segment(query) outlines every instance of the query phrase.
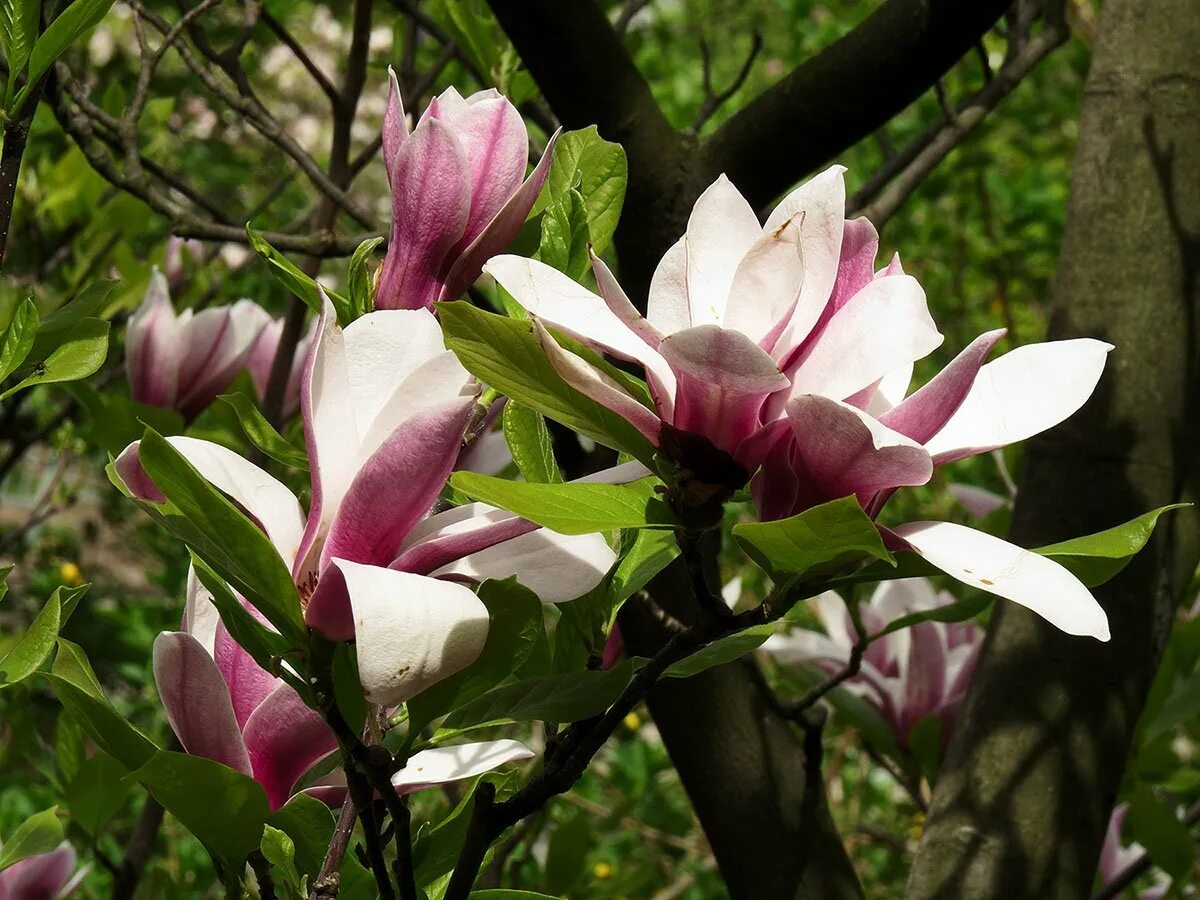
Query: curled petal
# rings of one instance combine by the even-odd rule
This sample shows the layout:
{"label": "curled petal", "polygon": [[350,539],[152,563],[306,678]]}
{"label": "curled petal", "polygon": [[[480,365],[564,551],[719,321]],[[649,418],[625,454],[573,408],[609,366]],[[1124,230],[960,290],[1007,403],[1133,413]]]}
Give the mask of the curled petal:
{"label": "curled petal", "polygon": [[664,336],[638,312],[607,265],[594,252],[589,245],[589,254],[593,273],[596,279],[600,295],[616,317],[653,349],[657,350]]}
{"label": "curled petal", "polygon": [[1110,636],[1107,615],[1085,586],[1065,568],[1056,562],[985,533],[955,524],[942,522],[914,522],[892,530],[914,551],[940,570],[961,582],[1026,606],[1056,627],[1069,634],[1090,636],[1106,642]]}
{"label": "curled petal", "polygon": [[388,69],[389,83],[389,95],[382,128],[382,146],[386,172],[390,183],[392,170],[397,153],[409,134],[408,120],[403,107],[403,99],[394,70],[390,65]]}
{"label": "curled petal", "polygon": [[265,788],[272,811],[277,810],[287,802],[297,781],[317,762],[337,748],[337,740],[332,730],[319,714],[307,706],[290,686],[280,683],[254,710],[245,726],[244,738],[254,777]]}
{"label": "curled petal", "polygon": [[217,627],[214,644],[214,656],[217,666],[228,689],[239,728],[245,728],[247,721],[255,710],[276,688],[280,681],[257,664],[247,651],[234,641],[221,622]]}
{"label": "curled petal", "polygon": [[517,190],[524,179],[529,147],[527,131],[519,112],[505,97],[497,95],[468,105],[465,111],[454,119],[453,127],[464,149],[470,173],[471,203],[465,231],[454,252],[459,253],[476,238]]}
{"label": "curled petal", "polygon": [[233,708],[229,692],[215,661],[192,636],[181,632],[169,632],[158,635],[153,648],[153,666],[155,681],[171,727],[188,753],[212,759],[248,775],[252,774],[249,759]]}

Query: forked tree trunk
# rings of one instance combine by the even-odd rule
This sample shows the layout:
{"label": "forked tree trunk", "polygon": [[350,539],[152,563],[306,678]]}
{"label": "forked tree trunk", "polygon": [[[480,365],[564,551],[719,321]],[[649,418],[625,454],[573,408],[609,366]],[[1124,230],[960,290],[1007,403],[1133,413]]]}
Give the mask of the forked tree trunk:
{"label": "forked tree trunk", "polygon": [[[1196,322],[1200,257],[1200,12],[1194,0],[1106,0],[1083,107],[1069,216],[1060,265],[1052,337],[1098,336],[1116,345],[1100,388],[1084,410],[1028,448],[1013,529],[1015,541],[1027,547],[1108,527],[1154,507],[1194,495],[1200,413]],[[1097,595],[1110,615],[1113,637],[1109,644],[1064,635],[1018,606],[1000,603],[959,728],[950,747],[908,888],[907,898],[1079,900],[1090,895],[1106,823],[1126,764],[1134,729],[1162,652],[1174,609],[1200,554],[1199,516],[1192,510],[1171,515],[1146,551]]]}

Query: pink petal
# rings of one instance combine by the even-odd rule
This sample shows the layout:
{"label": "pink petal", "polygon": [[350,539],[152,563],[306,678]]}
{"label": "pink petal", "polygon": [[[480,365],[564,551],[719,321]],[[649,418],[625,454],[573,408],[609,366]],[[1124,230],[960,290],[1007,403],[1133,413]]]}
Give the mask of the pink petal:
{"label": "pink petal", "polygon": [[977,519],[984,519],[996,511],[1009,505],[1009,498],[972,485],[953,483],[947,486],[947,492],[964,507],[971,516]]}
{"label": "pink petal", "polygon": [[561,132],[560,128],[551,137],[541,158],[529,176],[511,196],[468,246],[459,249],[446,274],[444,287],[440,299],[453,299],[461,296],[479,276],[487,260],[505,250],[527,218],[542,189],[549,172],[555,146]]}
{"label": "pink petal", "polygon": [[215,661],[228,689],[237,722],[240,728],[244,728],[251,715],[263,700],[274,691],[280,682],[278,678],[262,669],[246,651],[232,639],[224,625],[219,623],[216,630],[214,650]]}
{"label": "pink petal", "polygon": [[270,317],[261,307],[248,300],[242,300],[230,307],[220,307],[201,311],[193,316],[186,312],[180,318],[179,340],[182,356],[179,366],[177,408],[189,418],[193,418],[225,390],[243,366],[260,333],[270,323]]}
{"label": "pink petal", "polygon": [[946,665],[947,650],[942,632],[934,622],[924,621],[906,629],[908,651],[900,660],[900,676],[903,693],[901,732],[903,738],[920,719],[939,712],[943,701],[947,678]]}
{"label": "pink petal", "polygon": [[969,392],[987,356],[996,343],[1006,334],[1006,329],[998,329],[979,336],[928,383],[881,416],[879,421],[923,444],[939,431],[957,410]]}
{"label": "pink petal", "polygon": [[129,320],[126,336],[126,369],[133,399],[138,402],[168,408],[172,407],[175,402],[180,352],[178,323],[171,303],[166,279],[156,268],[152,272],[150,282],[142,304]]}
{"label": "pink petal", "polygon": [[69,844],[64,843],[55,850],[25,858],[0,873],[0,900],[54,900],[68,896],[72,872],[75,868],[77,860],[75,852]]}
{"label": "pink petal", "polygon": [[589,253],[593,273],[596,279],[600,295],[614,315],[632,331],[653,349],[658,349],[664,336],[638,312],[607,265],[592,250],[589,245]]}
{"label": "pink petal", "polygon": [[839,309],[874,278],[874,262],[878,252],[879,240],[878,233],[872,223],[864,217],[845,221],[839,258],[837,276],[827,308],[832,313]]}
{"label": "pink petal", "polygon": [[396,74],[390,65],[388,69],[389,83],[389,94],[382,129],[382,144],[385,168],[390,184],[392,171],[398,151],[409,135],[408,121],[403,106],[403,100]]}
{"label": "pink petal", "polygon": [[273,812],[287,802],[297,781],[317,762],[338,748],[335,735],[319,714],[307,706],[290,686],[280,683],[256,708],[246,724],[244,732],[245,744],[253,770],[253,775],[266,791]]}
{"label": "pink petal", "polygon": [[770,393],[788,388],[789,383],[769,355],[745,334],[709,324],[678,331],[663,340],[660,351],[675,373],[677,380],[675,410],[672,424],[677,428],[705,436],[718,448],[731,453],[756,430],[763,402]]}
{"label": "pink petal", "polygon": [[215,661],[192,636],[181,632],[165,632],[156,637],[153,649],[153,666],[155,681],[171,727],[188,753],[212,759],[246,774],[251,774],[250,763],[227,688]]}
{"label": "pink petal", "polygon": [[400,426],[365,463],[356,475],[335,516],[321,554],[321,571],[334,556],[356,562],[385,565],[393,560],[413,525],[423,517],[437,498],[453,468],[474,403],[473,398],[464,398],[420,413]]}
{"label": "pink petal", "polygon": [[853,494],[863,503],[877,492],[892,487],[925,484],[932,475],[932,460],[922,447],[904,436],[890,430],[856,408],[821,396],[807,395],[790,400],[787,411],[796,439],[794,460],[800,480],[800,497],[803,508]]}
{"label": "pink petal", "polygon": [[391,236],[378,281],[376,309],[415,309],[428,306],[438,299],[442,286],[441,275],[448,252],[460,241],[467,225],[470,207],[470,171],[464,148],[450,126],[436,118],[425,118],[396,152],[391,178],[393,217]]}

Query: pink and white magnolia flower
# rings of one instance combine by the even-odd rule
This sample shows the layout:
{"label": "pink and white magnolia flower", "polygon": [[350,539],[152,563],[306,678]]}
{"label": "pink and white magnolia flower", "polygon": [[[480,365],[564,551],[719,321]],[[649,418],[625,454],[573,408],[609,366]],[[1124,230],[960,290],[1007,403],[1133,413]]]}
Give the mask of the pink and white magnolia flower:
{"label": "pink and white magnolia flower", "polygon": [[[563,536],[483,504],[470,504],[426,517],[455,464],[479,389],[451,351],[445,350],[440,326],[429,310],[387,310],[363,316],[342,331],[327,301],[301,383],[301,410],[312,478],[312,500],[306,517],[291,489],[224,446],[184,436],[167,439],[204,477],[238,503],[261,526],[292,571],[308,625],[332,641],[355,639],[360,677],[369,700],[382,706],[394,706],[473,662],[483,647],[489,622],[486,608],[471,590],[459,582],[515,576],[547,603],[574,599],[598,584],[616,558],[601,534]],[[121,453],[115,468],[133,495],[160,502],[162,495],[139,464],[137,442]],[[596,477],[618,481],[640,477],[644,469],[624,466]]]}
{"label": "pink and white magnolia flower", "polygon": [[76,870],[77,858],[72,846],[64,842],[55,850],[25,858],[0,873],[0,900],[58,900],[74,893],[87,873],[87,866]]}
{"label": "pink and white magnolia flower", "polygon": [[[847,681],[847,686],[873,706],[890,725],[900,747],[906,746],[913,726],[930,715],[939,717],[943,742],[948,740],[975,665],[984,634],[976,622],[944,623],[927,620],[883,636],[866,647],[859,673]],[[770,637],[761,648],[785,664],[811,664],[833,673],[845,669],[858,636],[843,599],[834,592],[827,592],[810,601],[827,633],[801,629]],[[870,635],[881,631],[898,618],[955,602],[949,592],[937,592],[926,578],[910,578],[882,583],[860,610],[863,626]]]}
{"label": "pink and white magnolia flower", "polygon": [[[1102,885],[1109,885],[1132,864],[1145,855],[1145,849],[1139,844],[1133,843],[1126,847],[1121,845],[1121,834],[1125,818],[1129,809],[1129,803],[1120,803],[1112,812],[1101,851],[1099,863],[1099,873]],[[1171,888],[1171,881],[1165,881],[1137,893],[1138,900],[1161,900]]]}
{"label": "pink and white magnolia flower", "polygon": [[[503,254],[483,267],[534,317],[534,327],[556,371],[572,386],[626,418],[654,445],[669,450],[665,426],[703,437],[745,469],[762,520],[787,517],[824,502],[851,495],[874,517],[897,488],[927,483],[934,467],[1025,439],[1063,421],[1087,400],[1100,377],[1110,345],[1090,338],[1028,345],[984,365],[987,354],[1004,333],[1001,329],[980,336],[924,387],[908,395],[913,364],[942,343],[918,281],[904,273],[898,259],[876,272],[878,235],[866,219],[845,220],[844,170],[836,165],[790,193],[761,227],[751,207],[723,175],[695,203],[685,234],[664,256],[651,282],[647,317],[640,316],[602,260],[592,259],[599,296],[541,262]],[[957,579],[1028,606],[1064,631],[1108,639],[1107,617],[1084,586],[1060,565],[990,536],[946,523],[917,521],[886,533],[893,545],[919,554]],[[588,362],[559,346],[540,323],[553,325],[598,350],[642,365],[654,404],[649,408]]]}
{"label": "pink and white magnolia flower", "polygon": [[[231,637],[221,622],[210,595],[190,572],[182,631],[161,633],[154,643],[153,666],[156,684],[172,728],[186,752],[215,760],[256,779],[265,790],[272,811],[282,806],[297,790],[307,772],[338,748],[334,733],[318,713],[307,706],[293,688],[282,679],[263,670]],[[510,762],[531,757],[533,753],[516,741],[504,740],[435,748],[414,754],[392,780],[398,791],[406,793],[429,785],[468,778]],[[344,775],[334,772],[303,789],[336,806],[344,796]]]}
{"label": "pink and white magnolia flower", "polygon": [[177,315],[172,305],[166,278],[155,268],[142,304],[129,320],[126,336],[126,369],[133,399],[141,403],[178,410],[189,420],[193,419],[224,390],[243,367],[260,334],[270,321],[270,315],[253,301],[243,299],[230,306],[215,307],[195,313],[190,308]]}
{"label": "pink and white magnolia flower", "polygon": [[528,132],[518,110],[493,88],[464,98],[452,87],[433,99],[410,134],[395,74],[389,71],[391,84],[388,105],[383,124],[383,153],[392,194],[393,218],[390,240],[377,284],[376,309],[423,308],[438,300],[459,298],[476,279],[484,262],[507,246],[526,219],[548,174],[557,131],[531,175],[525,177],[529,146]]}
{"label": "pink and white magnolia flower", "polygon": [[[246,367],[251,377],[260,403],[265,401],[271,371],[282,334],[284,320],[280,318],[272,321],[261,331],[246,360]],[[300,401],[300,384],[305,362],[315,334],[316,324],[315,319],[307,334],[297,343],[283,397],[282,414],[285,420],[298,413]]]}

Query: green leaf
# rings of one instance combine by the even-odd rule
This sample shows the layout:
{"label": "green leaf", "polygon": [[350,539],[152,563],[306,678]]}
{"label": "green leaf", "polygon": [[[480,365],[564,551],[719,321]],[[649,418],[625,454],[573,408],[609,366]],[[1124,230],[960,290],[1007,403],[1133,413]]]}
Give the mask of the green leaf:
{"label": "green leaf", "polygon": [[186,426],[182,415],[173,410],[138,403],[126,396],[108,391],[99,392],[86,381],[75,381],[64,388],[84,407],[90,420],[85,427],[86,438],[113,456],[117,456],[131,443],[139,439],[147,426],[152,427],[162,435],[182,434]]}
{"label": "green leaf", "polygon": [[29,357],[31,361],[45,360],[83,320],[91,318],[102,318],[110,296],[120,282],[105,279],[92,282],[73,298],[42,319]]}
{"label": "green leaf", "polygon": [[17,96],[13,109],[13,116],[21,108],[31,88],[49,68],[53,63],[74,41],[101,21],[112,5],[113,0],[74,0],[47,28],[37,40],[30,53],[28,63],[27,82]]}
{"label": "green leaf", "polygon": [[454,808],[435,826],[427,831],[423,829],[414,842],[413,853],[414,873],[417,884],[426,888],[446,875],[453,869],[470,823],[474,805],[474,795],[468,791]]}
{"label": "green leaf", "polygon": [[265,627],[247,611],[222,578],[201,558],[192,551],[191,561],[197,577],[206,590],[210,593],[223,624],[235,642],[249,653],[258,665],[267,672],[277,671],[277,660],[291,649],[287,639],[281,634]]}
{"label": "green leaf", "polygon": [[103,696],[92,694],[90,685],[81,686],[72,681],[68,674],[43,673],[60,701],[70,714],[76,718],[87,734],[100,748],[130,770],[138,769],[157,752],[157,747],[113,708]]}
{"label": "green leaf", "polygon": [[662,529],[641,529],[624,532],[622,536],[623,551],[610,579],[610,597],[614,611],[634,593],[643,587],[679,555],[679,546],[674,532]]}
{"label": "green leaf", "polygon": [[903,616],[891,621],[885,628],[869,636],[872,641],[891,633],[927,621],[950,623],[965,621],[978,615],[994,601],[994,596],[985,594],[978,594],[957,600],[952,603]]}
{"label": "green leaf", "polygon": [[479,588],[479,597],[488,609],[490,624],[485,644],[478,658],[467,668],[431,686],[408,702],[409,719],[408,733],[413,739],[435,718],[478,697],[514,673],[528,657],[540,636],[544,636],[542,604],[536,595],[512,579],[502,581],[488,580]]}
{"label": "green leaf", "polygon": [[588,670],[533,677],[493,689],[451,713],[442,724],[445,729],[462,730],[489,724],[533,720],[564,723],[585,719],[603,712],[620,696],[633,675],[633,662],[627,659],[622,665],[610,670]]}
{"label": "green leaf", "polygon": [[100,752],[82,761],[78,770],[65,787],[63,798],[73,821],[95,838],[102,833],[103,826],[118,812],[129,792],[129,785],[123,778],[127,770],[121,764],[105,753]]}
{"label": "green leaf", "polygon": [[208,482],[157,432],[147,429],[140,446],[140,460],[148,475],[177,509],[189,528],[179,528],[178,516],[160,516],[166,526],[184,540],[219,574],[254,605],[277,629],[299,647],[306,639],[297,592],[288,569],[265,533],[256,526],[222,494]]}
{"label": "green leaf", "polygon": [[451,475],[450,484],[473,499],[503,508],[562,534],[581,534],[627,528],[672,527],[677,523],[668,505],[661,500],[656,489],[663,483],[654,476],[623,484],[574,483],[544,484],[511,481],[470,472],[458,472]]}
{"label": "green leaf", "polygon": [[819,567],[835,568],[866,557],[892,562],[893,558],[884,545],[875,524],[865,513],[853,497],[847,497],[817,506],[790,518],[760,523],[741,523],[733,527],[733,536],[749,556],[776,578],[802,576]]}
{"label": "green leaf", "polygon": [[[0,381],[6,378],[21,365],[31,350],[39,326],[39,316],[36,305],[32,298],[27,298],[17,308],[8,326],[0,339]],[[0,10],[9,5],[12,0],[0,0]],[[4,17],[0,13],[0,23]]]}
{"label": "green leaf", "polygon": [[51,671],[55,674],[66,679],[95,697],[103,697],[103,691],[98,679],[84,651],[79,645],[60,637],[57,642],[58,647]]}
{"label": "green leaf", "polygon": [[1108,581],[1123,569],[1134,555],[1142,549],[1151,537],[1159,517],[1169,511],[1190,506],[1187,502],[1160,507],[1125,523],[1097,533],[1038,548],[1034,551],[1055,560],[1067,568],[1088,587],[1095,587]]}
{"label": "green leaf", "polygon": [[35,618],[28,629],[0,661],[0,688],[21,682],[36,671],[49,655],[58,637],[62,613],[60,595],[57,589]]}
{"label": "green leaf", "polygon": [[472,892],[469,896],[472,900],[562,900],[561,897],[536,892],[512,889],[485,889]]}
{"label": "green leaf", "polygon": [[663,673],[663,677],[687,678],[711,668],[731,662],[755,650],[781,627],[778,623],[772,622],[749,627],[711,642],[704,647],[671,665]]}
{"label": "green leaf", "polygon": [[15,567],[13,564],[0,566],[0,601],[7,595],[9,588],[8,589],[7,579]]}
{"label": "green leaf", "polygon": [[907,738],[909,748],[921,774],[930,784],[935,784],[940,765],[942,745],[942,721],[937,715],[929,715],[916,722],[910,730]]}
{"label": "green leaf", "polygon": [[270,267],[275,278],[319,316],[323,311],[323,302],[319,291],[323,289],[336,310],[339,323],[345,326],[355,319],[352,303],[348,298],[324,286],[318,287],[317,282],[288,260],[247,223],[246,232],[251,247]]}
{"label": "green leaf", "polygon": [[563,478],[555,459],[551,435],[541,414],[511,399],[504,406],[502,414],[503,433],[513,459],[525,481],[533,483],[561,483]]}
{"label": "green leaf", "polygon": [[260,846],[262,833],[270,812],[266,792],[253,778],[206,758],[161,749],[131,775],[147,788],[153,797],[208,848],[213,855],[229,868],[240,868],[248,854]]}
{"label": "green leaf", "polygon": [[1178,682],[1164,702],[1158,714],[1147,727],[1142,737],[1141,746],[1146,746],[1158,738],[1170,732],[1179,725],[1200,717],[1200,670]]}
{"label": "green leaf", "polygon": [[[602,140],[595,125],[584,129],[563,133],[557,142],[544,196],[547,201],[558,201],[573,190],[577,190],[586,211],[590,239],[596,253],[601,253],[609,246],[620,216],[627,187],[628,167],[624,149],[618,144]],[[538,211],[548,205],[539,198]]]}
{"label": "green leaf", "polygon": [[[557,819],[556,826],[550,836],[543,873],[543,884],[551,891],[559,895],[569,895],[576,893],[574,889],[584,875],[588,854],[595,840],[595,828],[590,816],[575,809],[569,817]],[[477,898],[480,891],[470,895]]]}
{"label": "green leaf", "polygon": [[57,817],[57,807],[51,807],[26,818],[4,843],[0,855],[0,872],[26,858],[54,850],[63,841],[63,828]]}
{"label": "green leaf", "polygon": [[374,237],[362,242],[352,256],[348,265],[347,280],[351,315],[356,318],[372,311],[374,307],[374,288],[371,268],[372,254],[384,241],[384,237]]}
{"label": "green leaf", "polygon": [[241,392],[220,395],[218,398],[233,408],[248,439],[262,452],[278,462],[305,472],[310,471],[306,452],[295,446],[281,435],[268,421],[255,403]]}
{"label": "green leaf", "polygon": [[541,235],[537,257],[543,262],[565,273],[577,281],[582,281],[590,270],[588,214],[581,193],[572,188],[547,206],[541,221]]}
{"label": "green leaf", "polygon": [[264,828],[261,840],[260,848],[264,856],[274,869],[276,876],[282,876],[283,883],[292,891],[299,892],[301,877],[295,862],[295,845],[291,837],[284,831],[267,824]]}
{"label": "green leaf", "polygon": [[443,0],[434,8],[439,13],[438,18],[473,61],[481,72],[489,73],[495,69],[499,61],[499,54],[502,43],[498,38],[495,20],[486,5],[479,0]]}
{"label": "green leaf", "polygon": [[1173,878],[1182,880],[1188,878],[1196,857],[1196,846],[1186,826],[1178,819],[1173,811],[1160,800],[1149,786],[1143,783],[1138,785],[1134,792],[1127,817],[1127,826],[1131,832],[1133,839],[1144,846],[1151,860]]}
{"label": "green leaf", "polygon": [[530,322],[507,318],[480,310],[470,304],[452,302],[438,304],[438,310],[447,347],[454,351],[465,368],[483,382],[513,399],[590,438],[649,464],[653,463],[653,449],[645,438],[626,420],[567,385],[553,368],[532,332]]}
{"label": "green leaf", "polygon": [[294,863],[300,874],[312,878],[318,874],[335,825],[333,814],[325,804],[306,794],[300,793],[290,798],[286,804],[272,814],[268,821],[271,826],[285,832],[292,841],[294,850],[293,857]]}
{"label": "green leaf", "polygon": [[109,323],[100,319],[82,319],[68,334],[64,342],[59,346],[42,362],[36,364],[33,372],[16,385],[0,395],[1,400],[19,391],[35,385],[78,380],[86,377],[98,370],[106,358],[108,346]]}
{"label": "green leaf", "polygon": [[37,37],[41,0],[0,0],[0,47],[4,52],[7,61],[9,85],[6,89],[11,95],[17,76],[23,71]]}

